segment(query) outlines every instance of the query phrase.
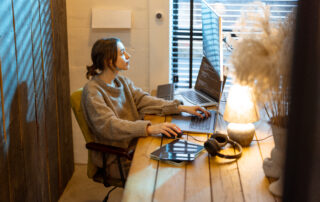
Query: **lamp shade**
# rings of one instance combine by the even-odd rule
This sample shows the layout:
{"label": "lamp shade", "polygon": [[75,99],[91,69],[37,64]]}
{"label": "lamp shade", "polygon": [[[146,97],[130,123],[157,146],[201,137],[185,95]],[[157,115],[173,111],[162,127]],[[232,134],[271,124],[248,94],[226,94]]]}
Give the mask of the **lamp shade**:
{"label": "lamp shade", "polygon": [[253,94],[252,93],[252,89],[247,86],[243,86],[238,84],[236,84],[231,87],[229,92],[227,101],[223,118],[224,118],[225,121],[233,123],[251,123],[255,122],[259,120],[259,113],[256,106]]}

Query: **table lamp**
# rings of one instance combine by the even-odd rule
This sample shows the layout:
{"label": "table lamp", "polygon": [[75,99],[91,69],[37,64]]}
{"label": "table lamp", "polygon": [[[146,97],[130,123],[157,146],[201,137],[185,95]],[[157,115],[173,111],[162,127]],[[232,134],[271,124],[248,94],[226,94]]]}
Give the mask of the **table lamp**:
{"label": "table lamp", "polygon": [[255,131],[254,125],[252,123],[259,120],[259,112],[257,109],[252,92],[252,89],[249,87],[236,84],[231,87],[229,92],[225,109],[224,115],[223,117],[225,121],[229,122],[227,129],[228,134],[229,138],[237,142],[243,146],[249,146],[253,138]]}

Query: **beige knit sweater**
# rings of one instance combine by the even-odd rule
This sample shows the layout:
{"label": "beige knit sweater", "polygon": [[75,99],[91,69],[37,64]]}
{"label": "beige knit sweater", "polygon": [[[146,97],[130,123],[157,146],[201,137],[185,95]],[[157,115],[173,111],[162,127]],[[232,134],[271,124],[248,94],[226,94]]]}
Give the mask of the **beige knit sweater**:
{"label": "beige knit sweater", "polygon": [[[135,87],[132,81],[125,77],[121,76],[117,76],[114,80],[114,86],[110,85],[101,80],[97,77],[94,77],[84,86],[81,103],[84,113],[85,118],[95,137],[96,142],[118,147],[127,148],[131,145],[134,139],[141,136],[147,136],[146,128],[150,121],[142,120],[145,114],[155,114],[162,115],[179,113],[178,106],[180,101],[167,101],[151,96],[139,88]],[[101,154],[95,153],[92,157],[94,162],[98,167],[102,167],[102,158]],[[116,159],[115,158],[107,158],[107,164],[111,163]]]}

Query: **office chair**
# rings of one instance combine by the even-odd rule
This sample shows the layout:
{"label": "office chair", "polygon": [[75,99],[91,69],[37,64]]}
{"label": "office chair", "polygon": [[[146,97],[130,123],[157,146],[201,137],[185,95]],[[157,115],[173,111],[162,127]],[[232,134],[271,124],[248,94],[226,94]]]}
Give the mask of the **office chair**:
{"label": "office chair", "polygon": [[[125,149],[121,148],[98,143],[94,142],[94,136],[88,126],[83,114],[82,108],[81,106],[82,88],[81,88],[74,92],[73,92],[70,98],[71,102],[71,106],[77,121],[79,125],[86,142],[86,147],[88,150],[87,176],[97,182],[103,183],[105,187],[114,186],[107,194],[103,201],[107,201],[110,193],[117,187],[124,187],[125,183],[125,179],[124,177],[121,163],[120,158],[125,158],[132,161],[134,150],[128,151]],[[107,178],[106,167],[106,154],[112,154],[117,156],[118,165],[119,171],[121,178],[120,180],[111,179]],[[104,167],[100,168],[93,164],[91,157],[91,151],[97,151],[102,153],[103,159],[103,166]]]}

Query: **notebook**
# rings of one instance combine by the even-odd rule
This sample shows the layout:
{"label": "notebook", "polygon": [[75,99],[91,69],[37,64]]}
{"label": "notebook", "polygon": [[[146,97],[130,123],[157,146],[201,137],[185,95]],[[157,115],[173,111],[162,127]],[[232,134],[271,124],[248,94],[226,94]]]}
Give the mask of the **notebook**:
{"label": "notebook", "polygon": [[181,139],[177,139],[173,141],[165,145],[164,145],[151,153],[150,156],[152,159],[166,161],[166,162],[171,161],[175,163],[185,162],[189,162],[194,160],[204,148],[204,146],[200,145]]}
{"label": "notebook", "polygon": [[185,91],[181,91],[180,94],[181,95],[192,104],[201,106],[205,107],[206,106],[218,106],[220,97],[220,93],[222,90],[220,76],[212,66],[205,56],[204,58],[203,56],[200,68],[194,89],[189,89]]}
{"label": "notebook", "polygon": [[211,114],[211,116],[207,118],[202,119],[196,116],[184,113],[182,115],[178,115],[172,116],[171,124],[172,123],[173,123],[177,125],[183,132],[204,133],[213,133],[215,128],[215,124],[216,116],[217,112],[213,110],[208,110]]}

